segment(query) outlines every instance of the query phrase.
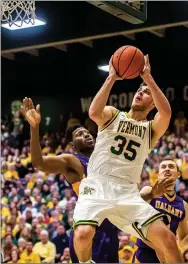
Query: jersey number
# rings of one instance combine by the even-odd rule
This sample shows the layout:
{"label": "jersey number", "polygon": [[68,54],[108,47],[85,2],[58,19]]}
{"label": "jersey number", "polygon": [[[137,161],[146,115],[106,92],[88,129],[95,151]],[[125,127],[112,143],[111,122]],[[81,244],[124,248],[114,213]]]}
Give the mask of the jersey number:
{"label": "jersey number", "polygon": [[119,135],[115,137],[114,140],[120,142],[117,146],[111,146],[111,152],[116,155],[120,155],[122,154],[122,152],[126,160],[132,161],[135,160],[137,153],[135,147],[139,148],[141,144],[132,140],[129,141],[127,146],[126,149],[127,150],[123,153],[124,148],[127,142],[127,139],[124,137],[120,135]]}

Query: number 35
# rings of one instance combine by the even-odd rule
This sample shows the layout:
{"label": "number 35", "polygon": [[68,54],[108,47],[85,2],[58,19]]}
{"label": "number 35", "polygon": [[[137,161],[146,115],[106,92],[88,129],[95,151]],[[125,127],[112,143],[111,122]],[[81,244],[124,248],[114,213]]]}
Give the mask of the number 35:
{"label": "number 35", "polygon": [[137,154],[137,150],[133,147],[139,148],[141,144],[132,140],[129,141],[127,145],[126,149],[124,152],[124,148],[127,142],[127,139],[124,137],[120,135],[119,135],[115,137],[114,140],[120,142],[117,146],[111,146],[111,152],[116,155],[121,155],[123,152],[124,158],[130,161],[136,160],[135,159]]}

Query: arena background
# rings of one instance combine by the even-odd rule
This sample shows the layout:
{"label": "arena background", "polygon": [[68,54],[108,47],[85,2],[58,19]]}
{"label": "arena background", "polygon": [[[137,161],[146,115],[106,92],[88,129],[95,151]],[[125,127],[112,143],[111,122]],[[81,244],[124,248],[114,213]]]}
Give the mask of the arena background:
{"label": "arena background", "polygon": [[[40,103],[42,119],[41,126],[41,141],[44,153],[55,152],[56,154],[64,151],[63,137],[68,120],[76,117],[83,124],[88,125],[87,114],[90,102],[105,80],[107,73],[100,71],[97,67],[108,63],[111,56],[116,49],[124,45],[133,45],[142,50],[144,54],[149,54],[152,73],[157,83],[165,92],[170,102],[173,113],[168,136],[164,137],[162,142],[155,148],[156,159],[150,156],[144,169],[141,184],[152,184],[156,176],[154,159],[157,165],[163,155],[169,154],[183,167],[184,175],[180,180],[183,190],[181,194],[184,199],[188,200],[187,173],[187,125],[186,120],[188,113],[188,2],[148,2],[148,13],[146,22],[134,25],[124,21],[86,2],[52,2],[38,1],[36,5],[36,15],[47,22],[45,26],[21,30],[11,31],[2,28],[1,34],[2,40],[1,52],[2,58],[2,77],[1,81],[2,93],[1,109],[2,117],[2,176],[14,182],[14,177],[10,176],[10,163],[14,166],[13,171],[18,169],[15,165],[17,157],[22,160],[28,158],[27,163],[21,162],[27,170],[20,176],[24,186],[25,175],[29,174],[29,182],[33,182],[32,173],[37,173],[31,169],[29,157],[29,127],[25,121],[20,119],[20,127],[16,130],[16,110],[25,96],[32,98],[35,104]],[[113,88],[110,96],[109,103],[122,110],[128,110],[130,106],[134,93],[141,82],[141,77],[133,80],[118,81]],[[69,40],[115,32],[117,36],[84,41],[78,40],[74,43],[57,45],[59,41]],[[184,112],[183,131],[178,140],[177,127],[174,122],[179,112]],[[159,25],[164,25],[161,30],[146,30],[142,32],[128,35],[119,33],[124,31],[144,28]],[[120,250],[125,246],[134,244],[128,235],[120,234]],[[3,197],[15,196],[13,189],[9,189],[10,193],[3,193]],[[54,136],[46,135],[45,132],[56,132],[56,143],[53,142]],[[63,187],[63,192],[58,201],[66,200]],[[27,146],[26,155],[23,157],[23,146]],[[41,48],[39,44],[49,44],[50,47]],[[3,227],[3,239],[5,238],[6,223]],[[92,125],[91,131],[96,135],[96,128]],[[10,204],[6,204],[6,208],[11,213]],[[15,153],[13,149],[19,148],[19,154]],[[50,144],[54,146],[49,150],[48,148]],[[65,150],[72,151],[69,146]],[[17,210],[22,213],[20,206]],[[24,49],[30,45],[31,49]],[[43,184],[47,180],[43,177]],[[177,186],[177,193],[181,188]],[[16,195],[20,191],[17,187]],[[66,228],[71,228],[67,223]],[[2,239],[2,244],[7,243]],[[128,263],[124,258],[123,262]],[[178,27],[176,23],[180,23]]]}

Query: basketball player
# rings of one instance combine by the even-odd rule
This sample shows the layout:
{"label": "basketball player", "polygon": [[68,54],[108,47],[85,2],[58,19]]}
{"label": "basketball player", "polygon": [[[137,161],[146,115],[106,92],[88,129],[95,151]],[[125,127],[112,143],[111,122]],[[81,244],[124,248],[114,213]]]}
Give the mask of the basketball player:
{"label": "basketball player", "polygon": [[[94,142],[90,132],[80,125],[74,125],[66,130],[65,143],[71,143],[76,153],[76,155],[64,154],[54,157],[42,156],[39,139],[40,110],[39,107],[35,110],[31,99],[25,98],[23,101],[22,113],[29,122],[31,129],[31,156],[33,165],[39,169],[48,173],[63,173],[68,181],[72,183],[71,185],[77,197],[78,194],[78,189],[83,175],[87,176],[87,165],[91,154],[94,148]],[[119,243],[116,229],[106,218],[98,229],[93,241],[92,256],[94,261],[98,263],[119,263],[118,256]],[[153,187],[147,193],[147,198],[145,193],[143,193],[145,199],[149,199],[161,195],[171,182],[169,179],[162,179],[161,181],[157,181]],[[73,241],[73,231],[70,238],[70,246],[71,258],[73,263],[78,263],[78,260],[74,250]]]}
{"label": "basketball player", "polygon": [[[56,174],[61,173],[66,177],[67,181],[71,184],[76,196],[78,195],[78,190],[80,182],[83,177],[83,175],[87,176],[87,165],[91,154],[94,148],[94,140],[91,134],[85,128],[80,125],[75,125],[67,129],[65,141],[72,144],[76,153],[75,155],[69,154],[64,154],[57,156],[49,157],[51,156],[42,156],[39,139],[39,126],[41,118],[40,115],[40,109],[38,104],[35,111],[32,101],[26,97],[23,101],[22,113],[30,124],[31,132],[31,157],[33,166],[39,169],[48,173],[52,173]],[[98,263],[119,263],[118,255],[119,243],[117,233],[117,228],[113,225],[106,219],[97,231],[93,241],[92,256],[94,261]],[[73,263],[78,263],[78,260],[74,250],[73,243],[73,233],[71,233],[70,240],[70,247],[71,259]]]}
{"label": "basketball player", "polygon": [[[172,178],[173,180],[171,184],[167,189],[165,194],[157,198],[152,199],[148,202],[158,211],[162,213],[167,213],[169,220],[169,228],[175,235],[178,234],[179,241],[180,247],[185,250],[188,245],[188,204],[180,197],[176,195],[175,191],[175,187],[176,179],[181,175],[178,171],[177,165],[174,161],[169,158],[165,158],[160,164],[159,169],[158,179],[162,180],[166,178]],[[148,246],[150,244],[139,239],[135,242],[138,248],[133,257],[133,263],[160,263],[160,261],[165,262],[164,256],[156,256],[155,250]],[[145,186],[141,191],[142,197],[147,200],[148,193],[152,192],[150,186]],[[161,259],[159,261],[158,257]]]}
{"label": "basketball player", "polygon": [[[130,112],[129,113],[121,112],[111,106],[106,106],[111,89],[118,77],[115,70],[110,60],[110,68],[109,75],[90,105],[89,114],[90,118],[98,125],[98,134],[94,150],[90,158],[88,166],[88,174],[87,178],[83,179],[79,188],[79,197],[74,212],[74,227],[75,231],[74,236],[74,247],[80,263],[92,263],[91,257],[92,241],[96,231],[96,226],[100,225],[106,217],[121,230],[138,237],[152,242],[153,246],[161,245],[166,262],[171,263],[181,262],[182,259],[178,249],[175,236],[167,227],[162,220],[165,218],[164,214],[160,213],[141,198],[137,185],[144,162],[152,148],[156,143],[159,138],[163,135],[168,127],[171,116],[171,109],[168,101],[151,76],[149,60],[148,55],[145,58],[145,68],[141,76],[144,82],[139,88],[134,97]],[[157,109],[157,113],[152,123],[146,120],[147,115],[155,106]]]}

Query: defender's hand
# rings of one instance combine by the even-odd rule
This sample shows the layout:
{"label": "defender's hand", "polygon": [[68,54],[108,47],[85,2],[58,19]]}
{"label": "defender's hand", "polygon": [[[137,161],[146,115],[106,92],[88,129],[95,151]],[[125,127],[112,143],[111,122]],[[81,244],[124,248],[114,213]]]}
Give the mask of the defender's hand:
{"label": "defender's hand", "polygon": [[26,119],[30,125],[31,127],[36,128],[36,126],[40,124],[41,119],[40,110],[40,105],[37,105],[35,110],[33,103],[31,99],[26,97],[23,101],[23,106],[21,106],[21,112],[22,114]]}
{"label": "defender's hand", "polygon": [[160,181],[158,180],[157,180],[152,188],[152,198],[156,198],[163,195],[166,191],[168,188],[168,187],[172,185],[174,181],[172,178],[164,178],[164,179]]}

